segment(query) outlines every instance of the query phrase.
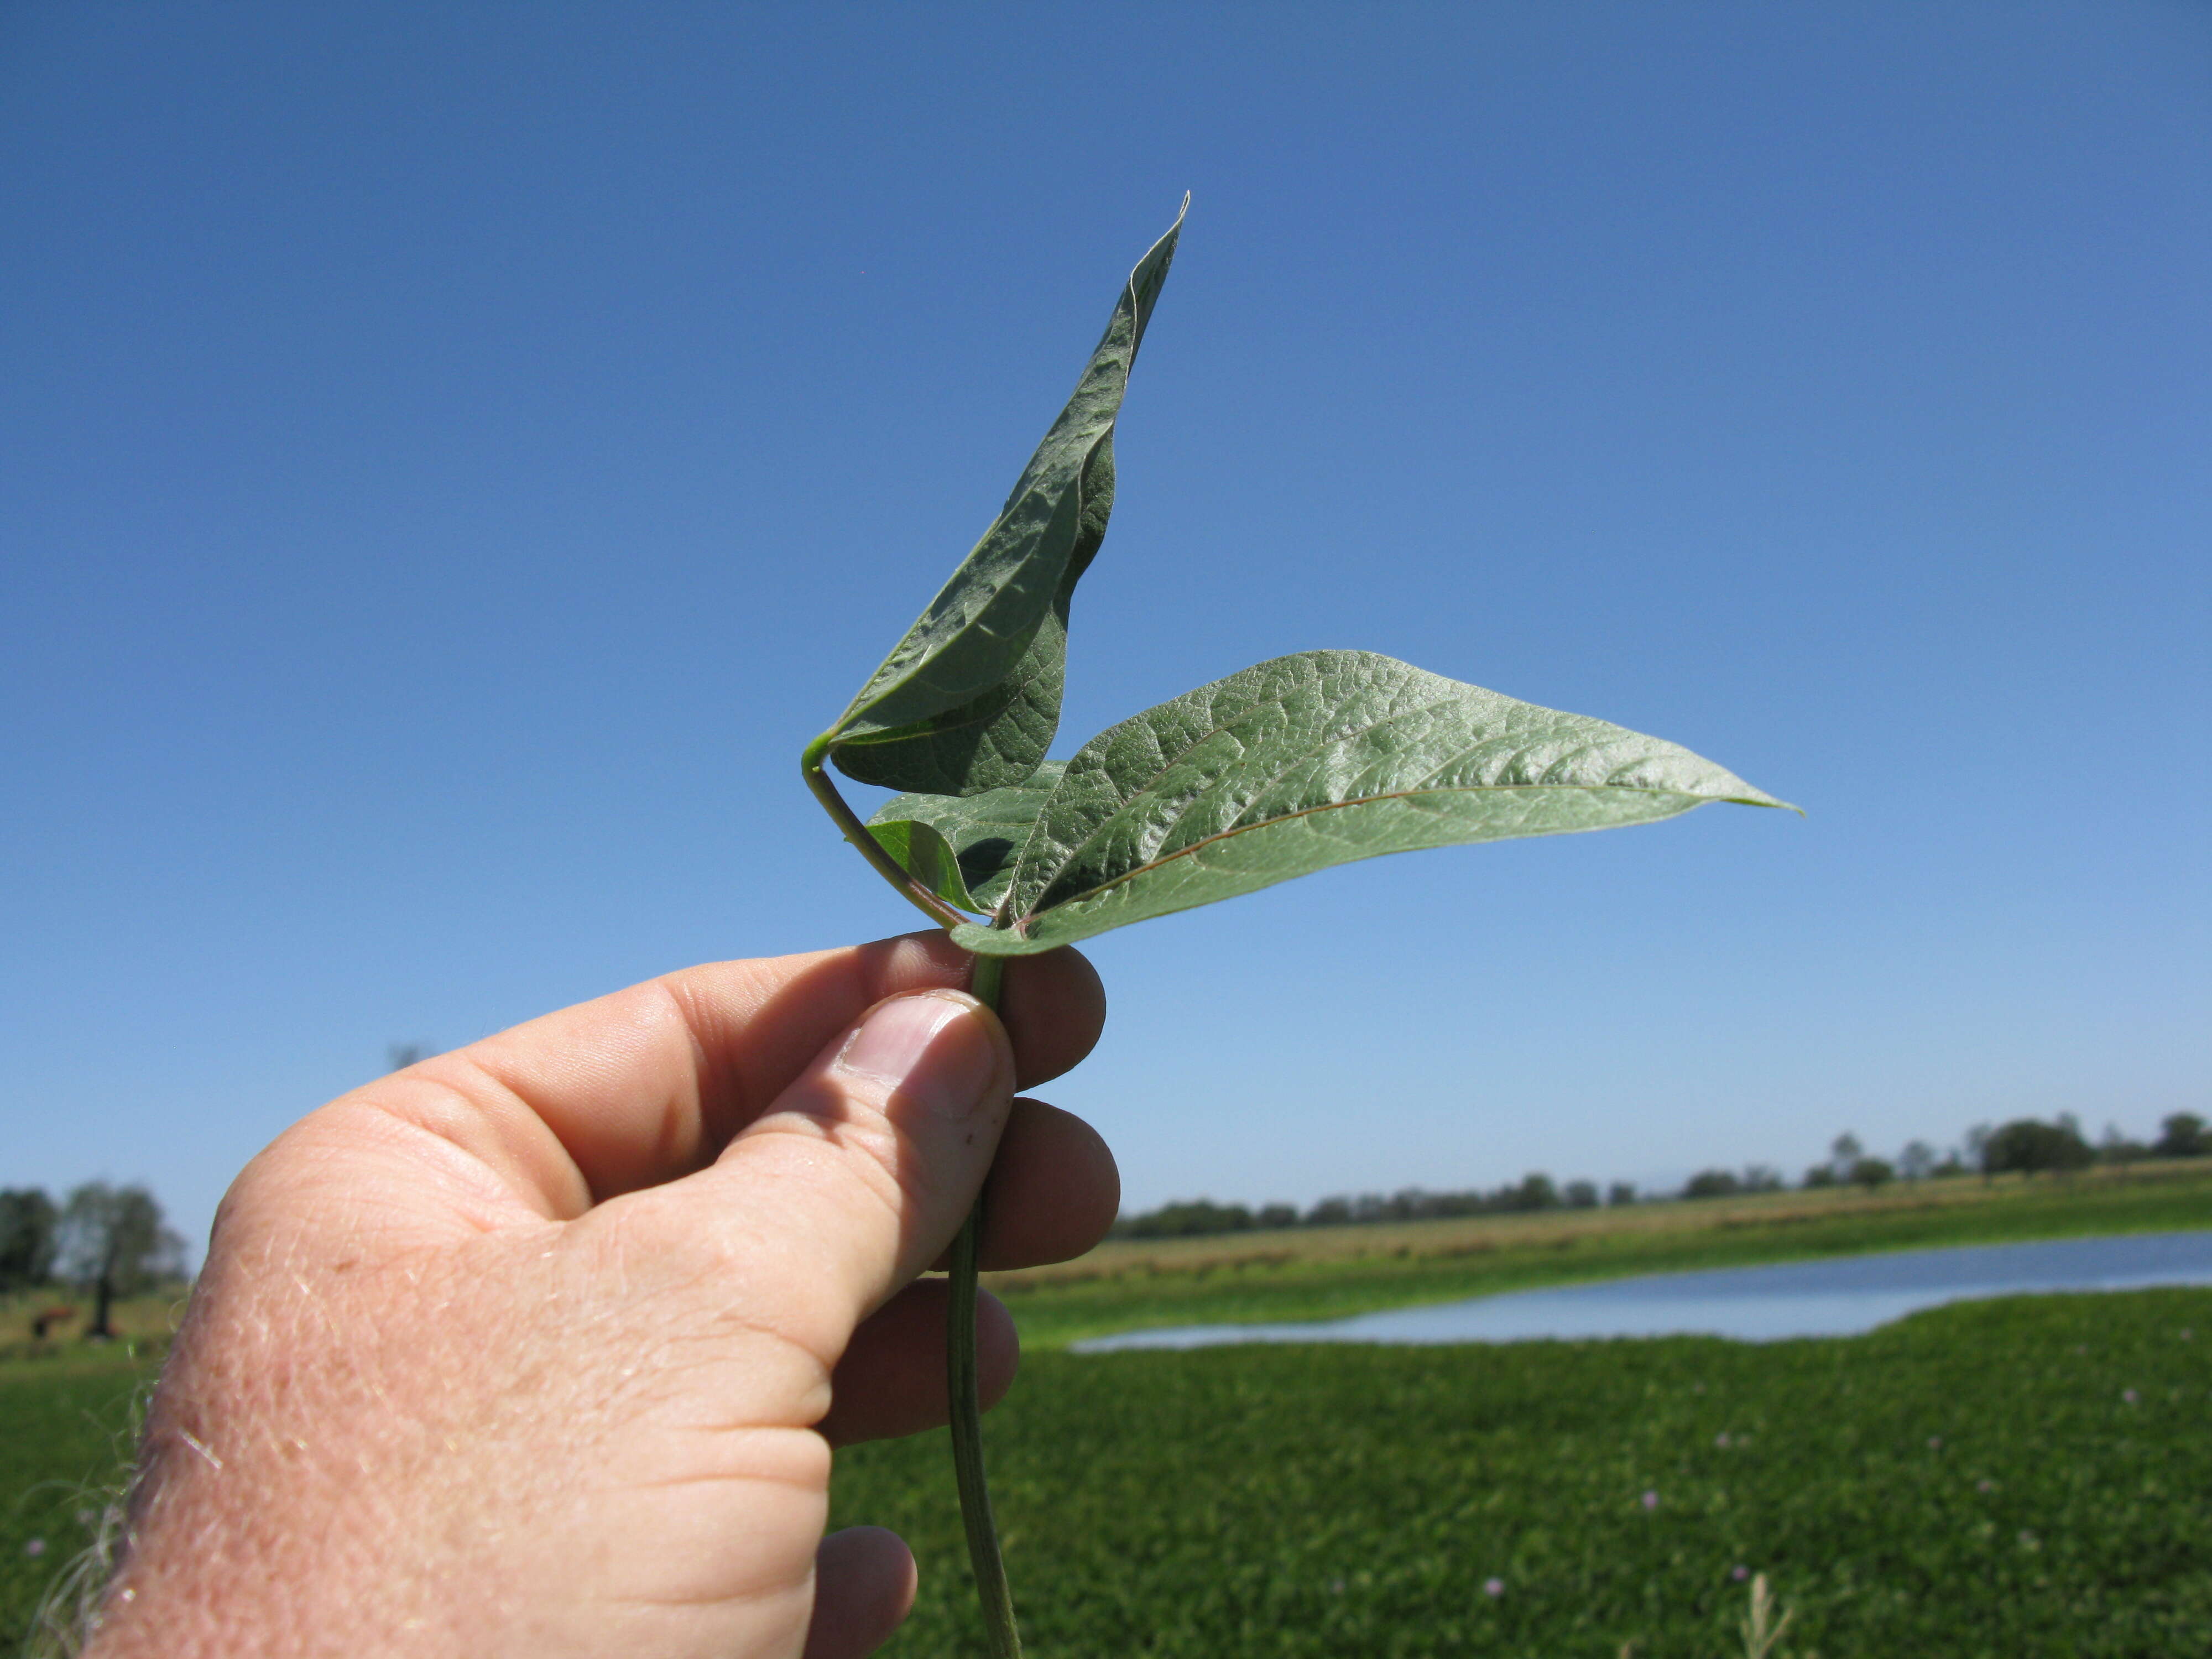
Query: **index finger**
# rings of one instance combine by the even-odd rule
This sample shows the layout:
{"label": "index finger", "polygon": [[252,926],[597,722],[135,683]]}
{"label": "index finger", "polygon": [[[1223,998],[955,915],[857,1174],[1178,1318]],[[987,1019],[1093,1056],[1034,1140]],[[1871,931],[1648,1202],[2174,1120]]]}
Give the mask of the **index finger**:
{"label": "index finger", "polygon": [[[700,965],[532,1020],[370,1086],[374,1104],[423,1124],[493,1165],[543,1212],[563,1219],[611,1196],[668,1182],[703,1168],[803,1071],[826,1043],[883,998],[919,989],[966,988],[973,959],[934,930],[841,950]],[[1088,1054],[1103,1026],[1105,997],[1094,969],[1073,951],[1060,951],[1009,963],[999,1008],[1016,1054],[1018,1087],[1060,1075]]]}

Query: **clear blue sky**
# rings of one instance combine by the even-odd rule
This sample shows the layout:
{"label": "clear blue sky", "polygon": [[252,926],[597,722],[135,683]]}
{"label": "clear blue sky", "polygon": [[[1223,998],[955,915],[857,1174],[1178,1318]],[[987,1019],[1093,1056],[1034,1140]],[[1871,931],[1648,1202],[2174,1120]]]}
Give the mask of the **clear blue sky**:
{"label": "clear blue sky", "polygon": [[1846,1127],[1880,1150],[2008,1115],[2066,1110],[2141,1133],[2211,1094],[2212,9],[2101,0],[2079,5],[1224,7],[23,6],[0,18],[0,1183],[148,1179],[196,1234],[234,1170],[288,1121],[380,1069],[390,1042],[450,1044],[681,963],[867,938],[913,921],[827,830],[793,763],[982,527],[1074,378],[1127,267],[1193,191],[1191,219],[1123,416],[1115,526],[1079,600],[1063,753],[1110,720],[1266,656],[1353,647],[1675,739],[1808,809],[1808,819],[1719,806],[1651,829],[1377,860],[1097,941],[1115,1012],[1098,1054],[1047,1095],[1094,1118],[1119,1147],[1133,1205],[1578,1176],[1657,1181],[1755,1158],[1799,1170]]}

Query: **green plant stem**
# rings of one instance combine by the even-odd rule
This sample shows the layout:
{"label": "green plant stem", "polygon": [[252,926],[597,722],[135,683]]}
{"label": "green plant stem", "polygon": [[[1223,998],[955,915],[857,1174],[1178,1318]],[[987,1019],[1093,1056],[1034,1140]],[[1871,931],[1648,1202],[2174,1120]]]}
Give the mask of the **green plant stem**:
{"label": "green plant stem", "polygon": [[[980,1242],[984,1219],[984,1200],[980,1192],[954,1244],[951,1265],[946,1341],[950,1425],[962,1515],[991,1659],[1019,1659],[1021,1648],[1009,1584],[998,1539],[986,1478],[977,1382],[976,1322]],[[1003,957],[975,956],[970,988],[976,999],[995,1010],[1004,968]]]}
{"label": "green plant stem", "polygon": [[949,928],[971,920],[909,877],[875,839],[836,790],[823,765],[832,741],[827,733],[811,742],[802,755],[802,775],[808,787],[836,824],[843,836],[895,890],[940,925]]}
{"label": "green plant stem", "polygon": [[[990,1504],[982,1451],[976,1351],[976,1314],[980,1240],[983,1220],[983,1200],[980,1192],[953,1245],[946,1334],[949,1417],[959,1500],[991,1659],[1020,1659],[1021,1649],[1011,1594]],[[915,882],[896,865],[842,799],[823,766],[830,744],[826,734],[809,745],[801,760],[806,785],[851,843],[900,894],[947,928],[969,919]],[[973,955],[969,993],[986,1006],[998,1009],[1005,957]]]}

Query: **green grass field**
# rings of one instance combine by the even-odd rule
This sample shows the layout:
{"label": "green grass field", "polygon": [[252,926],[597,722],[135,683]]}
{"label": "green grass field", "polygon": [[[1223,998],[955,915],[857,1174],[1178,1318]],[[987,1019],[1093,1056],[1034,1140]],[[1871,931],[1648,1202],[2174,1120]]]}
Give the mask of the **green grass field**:
{"label": "green grass field", "polygon": [[[1741,1571],[1765,1573],[1795,1619],[1783,1650],[1833,1659],[2197,1655],[2212,1646],[2212,1291],[2155,1291],[2119,1296],[2021,1298],[1937,1309],[1865,1337],[1752,1346],[1703,1339],[1427,1348],[1253,1346],[1090,1357],[1038,1355],[988,1425],[994,1483],[1030,1652],[1040,1659],[1099,1656],[1720,1656],[1741,1652]],[[909,1659],[980,1652],[942,1433],[843,1454],[834,1492],[837,1522],[891,1524],[915,1545],[924,1574],[916,1615],[886,1652]]]}
{"label": "green grass field", "polygon": [[19,1652],[40,1598],[90,1542],[100,1512],[108,1502],[129,1455],[136,1405],[152,1380],[153,1368],[114,1352],[88,1359],[73,1355],[0,1367],[0,1656]]}
{"label": "green grass field", "polygon": [[[1887,1249],[2212,1225],[2212,1170],[2200,1162],[2048,1182],[1936,1182],[1874,1194],[1826,1192],[1450,1222],[1109,1245],[1076,1264],[992,1279],[1016,1312],[1029,1353],[1016,1393],[988,1424],[994,1486],[1033,1659],[1097,1655],[1732,1655],[1749,1572],[1765,1572],[1796,1618],[1779,1651],[1808,1656],[2185,1655],[2212,1649],[2212,1291],[2021,1299],[1938,1310],[1865,1337],[1751,1346],[1704,1339],[1414,1349],[1273,1346],[1076,1358],[1054,1350],[1075,1336],[1160,1324],[1322,1316],[1590,1278]],[[176,1310],[169,1297],[120,1310],[133,1344],[31,1343],[15,1328],[25,1308],[0,1308],[0,1656],[17,1654],[38,1599],[77,1553],[127,1450],[131,1414]],[[833,1493],[839,1522],[876,1521],[904,1532],[924,1564],[922,1601],[890,1654],[919,1659],[979,1651],[942,1434],[845,1453]]]}

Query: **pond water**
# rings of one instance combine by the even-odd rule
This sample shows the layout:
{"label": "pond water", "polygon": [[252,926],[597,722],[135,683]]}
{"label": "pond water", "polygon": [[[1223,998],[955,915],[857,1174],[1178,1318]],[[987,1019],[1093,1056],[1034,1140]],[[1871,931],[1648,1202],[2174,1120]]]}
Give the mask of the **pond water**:
{"label": "pond water", "polygon": [[1228,1343],[1335,1341],[1429,1344],[1704,1334],[1754,1341],[1860,1334],[1919,1310],[1956,1301],[2028,1292],[2114,1291],[2167,1285],[2212,1285],[2212,1230],[1900,1252],[1743,1268],[1648,1275],[1303,1323],[1197,1326],[1123,1334],[1073,1344],[1076,1352],[1198,1347]]}

